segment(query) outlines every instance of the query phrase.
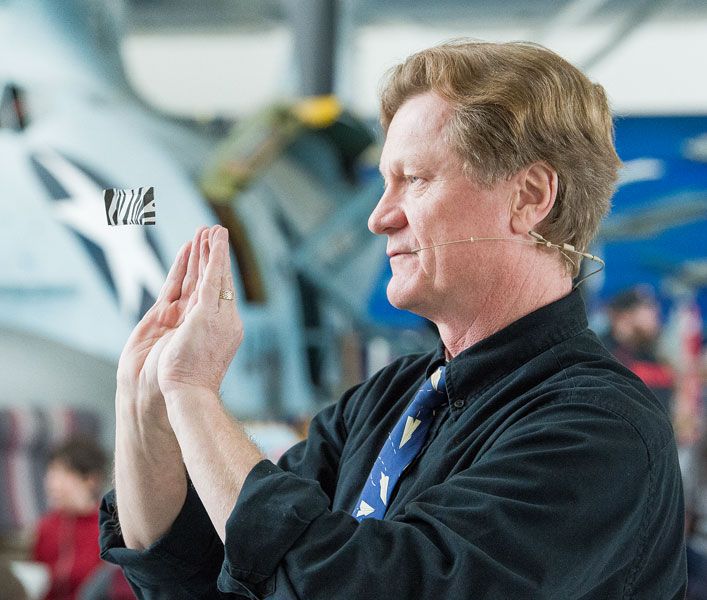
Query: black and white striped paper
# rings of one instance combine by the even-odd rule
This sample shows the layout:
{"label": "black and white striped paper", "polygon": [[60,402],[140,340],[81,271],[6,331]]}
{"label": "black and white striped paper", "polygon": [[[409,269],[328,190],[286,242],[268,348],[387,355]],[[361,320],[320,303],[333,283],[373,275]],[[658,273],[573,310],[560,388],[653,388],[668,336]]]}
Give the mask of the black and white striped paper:
{"label": "black and white striped paper", "polygon": [[156,219],[154,195],[154,187],[142,187],[133,189],[110,189],[104,190],[104,200],[108,225],[124,225],[135,224],[139,225],[156,224]]}

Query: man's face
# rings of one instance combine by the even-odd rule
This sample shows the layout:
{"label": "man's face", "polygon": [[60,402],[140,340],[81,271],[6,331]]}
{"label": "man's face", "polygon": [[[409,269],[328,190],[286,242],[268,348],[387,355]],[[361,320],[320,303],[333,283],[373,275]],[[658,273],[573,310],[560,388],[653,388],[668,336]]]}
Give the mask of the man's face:
{"label": "man's face", "polygon": [[632,332],[632,342],[639,348],[652,346],[657,339],[660,332],[660,318],[658,306],[649,302],[639,305],[628,311],[628,317],[630,320]]}
{"label": "man's face", "polygon": [[388,239],[387,250],[393,275],[388,287],[388,298],[394,306],[415,312],[433,320],[463,306],[474,307],[474,298],[484,297],[485,289],[493,283],[494,271],[503,263],[498,259],[513,245],[494,242],[456,244],[413,253],[413,249],[470,237],[508,237],[510,233],[508,218],[510,183],[504,180],[489,190],[472,181],[463,173],[461,160],[445,142],[444,133],[451,111],[447,103],[435,93],[429,92],[407,100],[393,116],[381,156],[380,169],[386,185],[384,194],[369,218],[369,228],[373,233],[386,235]]}

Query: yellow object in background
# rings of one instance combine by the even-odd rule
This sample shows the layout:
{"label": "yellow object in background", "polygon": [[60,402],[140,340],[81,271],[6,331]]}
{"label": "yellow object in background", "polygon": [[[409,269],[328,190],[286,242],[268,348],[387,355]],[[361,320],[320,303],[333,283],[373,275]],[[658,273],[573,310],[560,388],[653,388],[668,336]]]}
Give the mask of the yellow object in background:
{"label": "yellow object in background", "polygon": [[296,103],[290,110],[303,124],[313,128],[323,128],[331,126],[339,117],[342,112],[342,105],[334,95],[327,95],[323,96],[315,96],[306,98]]}

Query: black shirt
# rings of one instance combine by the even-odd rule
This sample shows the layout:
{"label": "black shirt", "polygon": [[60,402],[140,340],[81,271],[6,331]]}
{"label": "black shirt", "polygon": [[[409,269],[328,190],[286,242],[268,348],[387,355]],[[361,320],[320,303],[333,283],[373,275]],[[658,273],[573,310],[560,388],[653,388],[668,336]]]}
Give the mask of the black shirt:
{"label": "black shirt", "polygon": [[640,378],[659,400],[669,415],[673,413],[673,398],[675,390],[675,381],[673,371],[669,365],[659,360],[653,344],[646,344],[639,348],[632,348],[625,344],[619,343],[610,331],[600,338],[603,344],[619,361]]}
{"label": "black shirt", "polygon": [[144,552],[126,550],[118,532],[113,493],[107,494],[102,506],[101,556],[122,566],[142,598],[208,598],[231,597],[317,600],[612,599],[664,600],[683,597],[686,581],[682,487],[672,430],[664,410],[638,378],[611,357],[587,326],[584,305],[577,291],[530,314],[454,357],[446,368],[449,403],[437,412],[426,446],[399,481],[383,520],[367,519],[359,524],[351,514],[379,449],[423,380],[444,360],[443,349],[399,359],[319,413],[312,422],[308,439],[289,450],[276,465],[264,459],[250,472],[226,526],[225,550],[194,490],[190,487],[185,505],[170,531]]}

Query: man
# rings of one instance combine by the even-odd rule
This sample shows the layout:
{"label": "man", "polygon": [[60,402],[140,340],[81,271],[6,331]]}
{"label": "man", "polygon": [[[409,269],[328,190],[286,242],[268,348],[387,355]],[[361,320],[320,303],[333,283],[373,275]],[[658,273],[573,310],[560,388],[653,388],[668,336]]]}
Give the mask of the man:
{"label": "man", "polygon": [[611,328],[601,340],[612,354],[640,378],[659,399],[669,414],[672,410],[672,401],[675,382],[673,372],[669,365],[659,360],[656,353],[656,347],[660,331],[660,317],[658,304],[651,289],[645,286],[635,286],[616,295],[608,304],[608,314]]}
{"label": "man", "polygon": [[382,95],[382,123],[387,135],[380,164],[386,190],[368,221],[372,232],[387,236],[392,275],[387,294],[393,304],[433,320],[442,339],[434,352],[400,358],[314,417],[307,440],[287,451],[277,466],[265,460],[219,404],[219,383],[244,334],[233,303],[226,230],[201,230],[177,258],[159,299],[129,339],[119,365],[117,403],[116,492],[103,501],[102,556],[120,564],[143,598],[460,599],[681,598],[685,587],[682,491],[671,427],[659,403],[633,374],[613,360],[588,328],[580,295],[570,290],[579,262],[569,246],[547,247],[530,233],[584,250],[606,211],[619,164],[612,143],[612,122],[603,91],[557,55],[532,44],[455,43],[420,51],[392,70]]}

